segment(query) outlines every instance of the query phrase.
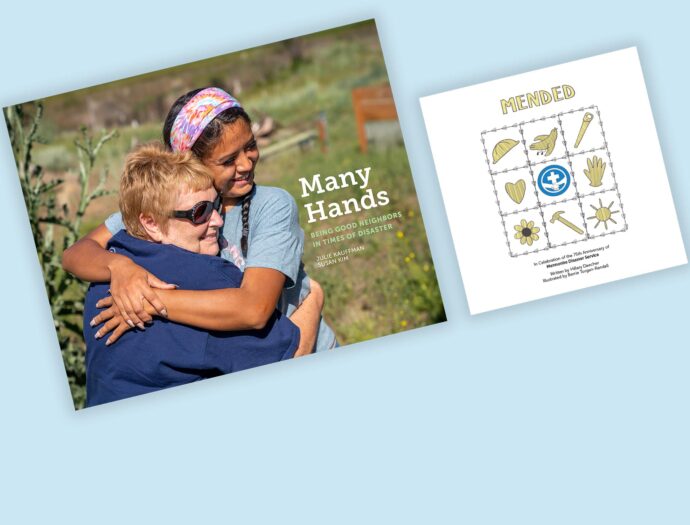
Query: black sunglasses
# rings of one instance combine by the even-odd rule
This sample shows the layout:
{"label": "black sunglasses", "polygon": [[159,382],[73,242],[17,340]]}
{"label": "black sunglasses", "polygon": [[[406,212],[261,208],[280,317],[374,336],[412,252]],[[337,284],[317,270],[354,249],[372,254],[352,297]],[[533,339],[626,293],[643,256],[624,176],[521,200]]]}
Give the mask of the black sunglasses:
{"label": "black sunglasses", "polygon": [[220,212],[222,204],[222,200],[221,195],[218,195],[214,201],[202,201],[195,204],[191,209],[182,211],[173,211],[170,216],[174,218],[178,218],[190,220],[194,225],[199,225],[209,221],[214,210]]}

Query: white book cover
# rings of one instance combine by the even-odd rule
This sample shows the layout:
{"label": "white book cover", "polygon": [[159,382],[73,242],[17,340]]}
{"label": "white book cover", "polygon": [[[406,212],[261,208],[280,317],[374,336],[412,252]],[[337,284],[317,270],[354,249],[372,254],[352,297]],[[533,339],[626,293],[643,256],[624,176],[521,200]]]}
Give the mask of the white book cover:
{"label": "white book cover", "polygon": [[421,98],[421,105],[471,313],[475,314],[687,263],[687,260],[636,47]]}

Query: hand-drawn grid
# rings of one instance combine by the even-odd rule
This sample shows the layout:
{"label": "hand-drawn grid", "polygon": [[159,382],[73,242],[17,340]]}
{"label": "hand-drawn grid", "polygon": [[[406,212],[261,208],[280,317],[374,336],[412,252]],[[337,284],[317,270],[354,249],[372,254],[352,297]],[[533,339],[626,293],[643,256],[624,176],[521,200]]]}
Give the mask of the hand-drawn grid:
{"label": "hand-drawn grid", "polygon": [[[481,132],[481,140],[510,256],[515,257],[627,231],[628,227],[599,109],[593,105]],[[537,177],[543,167],[565,164],[570,173],[571,187],[558,198],[548,196],[537,188]],[[507,167],[501,170],[492,169],[503,159]],[[543,134],[534,136],[537,129],[542,129]],[[545,160],[536,160],[540,154]]]}

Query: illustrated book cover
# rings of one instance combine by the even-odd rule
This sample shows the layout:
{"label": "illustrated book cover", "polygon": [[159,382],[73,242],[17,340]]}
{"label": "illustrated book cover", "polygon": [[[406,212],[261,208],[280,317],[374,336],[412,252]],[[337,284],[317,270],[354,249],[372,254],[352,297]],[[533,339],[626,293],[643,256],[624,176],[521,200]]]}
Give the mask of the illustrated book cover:
{"label": "illustrated book cover", "polygon": [[475,314],[687,263],[686,257],[638,55],[632,48],[422,98],[421,106],[459,262],[470,311]]}

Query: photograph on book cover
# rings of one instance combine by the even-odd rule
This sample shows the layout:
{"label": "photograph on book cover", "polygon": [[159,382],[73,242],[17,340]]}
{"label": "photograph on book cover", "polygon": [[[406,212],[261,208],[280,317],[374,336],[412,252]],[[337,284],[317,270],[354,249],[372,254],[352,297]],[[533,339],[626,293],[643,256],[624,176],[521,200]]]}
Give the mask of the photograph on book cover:
{"label": "photograph on book cover", "polygon": [[685,252],[637,52],[632,48],[422,98],[422,109],[471,313],[479,313],[686,263]]}
{"label": "photograph on book cover", "polygon": [[75,409],[79,409],[321,351],[339,351],[342,346],[445,321],[445,313],[374,20],[370,20],[3,108]]}

